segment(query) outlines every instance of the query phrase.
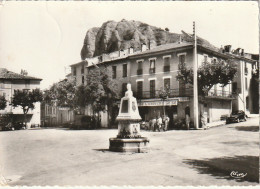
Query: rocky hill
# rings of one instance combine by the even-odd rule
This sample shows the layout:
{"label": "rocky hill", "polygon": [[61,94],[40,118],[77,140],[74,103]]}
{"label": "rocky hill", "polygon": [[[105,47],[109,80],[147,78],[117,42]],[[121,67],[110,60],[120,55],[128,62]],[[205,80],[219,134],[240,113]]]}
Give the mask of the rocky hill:
{"label": "rocky hill", "polygon": [[[192,37],[188,34],[182,31],[182,34],[172,33],[167,29],[163,29],[143,23],[139,21],[133,21],[135,20],[128,21],[123,19],[119,22],[111,21],[104,22],[101,27],[95,27],[88,30],[85,37],[83,46],[81,52],[81,56],[82,60],[91,57],[100,55],[103,53],[108,53],[122,49],[126,49],[132,46],[135,50],[140,49],[141,43],[151,44],[154,46],[156,46],[168,43],[173,43],[179,41],[181,35],[182,41],[192,42]],[[199,37],[198,40],[198,44],[202,44],[211,48],[218,49],[207,41]]]}

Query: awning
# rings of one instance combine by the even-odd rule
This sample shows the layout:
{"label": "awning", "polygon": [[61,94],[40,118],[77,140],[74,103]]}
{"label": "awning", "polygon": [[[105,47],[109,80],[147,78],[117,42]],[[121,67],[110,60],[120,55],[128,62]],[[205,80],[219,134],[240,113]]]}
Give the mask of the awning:
{"label": "awning", "polygon": [[159,99],[157,100],[153,100],[145,101],[143,100],[138,102],[138,106],[140,107],[147,106],[171,106],[176,105],[177,107],[178,99],[174,99],[162,101],[163,100]]}

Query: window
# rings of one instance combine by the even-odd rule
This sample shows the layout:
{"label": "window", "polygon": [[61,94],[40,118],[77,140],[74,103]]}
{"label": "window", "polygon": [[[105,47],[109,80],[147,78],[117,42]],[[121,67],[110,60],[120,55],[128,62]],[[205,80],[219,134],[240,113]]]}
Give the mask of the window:
{"label": "window", "polygon": [[122,96],[124,96],[126,91],[127,91],[127,83],[122,83]]}
{"label": "window", "polygon": [[169,72],[170,70],[170,57],[165,57],[164,60],[164,72]]}
{"label": "window", "polygon": [[73,68],[73,76],[76,76],[76,68]]}
{"label": "window", "polygon": [[81,74],[84,74],[84,65],[82,65],[81,72]]}
{"label": "window", "polygon": [[245,88],[247,91],[248,88],[247,77],[245,77]]}
{"label": "window", "polygon": [[248,73],[248,69],[246,65],[246,63],[244,68],[245,68],[244,72],[245,70],[245,75],[249,74]]}
{"label": "window", "polygon": [[164,89],[170,89],[170,78],[165,78],[164,81]]}
{"label": "window", "polygon": [[117,68],[118,67],[114,66],[112,68],[112,78],[115,79],[117,74]]}
{"label": "window", "polygon": [[155,97],[155,80],[150,80],[150,97],[153,98]]}
{"label": "window", "polygon": [[215,58],[213,58],[213,63],[216,63],[217,61],[217,59]]}
{"label": "window", "polygon": [[123,64],[123,77],[127,77],[127,64]]}
{"label": "window", "polygon": [[150,59],[150,73],[155,73],[155,59]]}
{"label": "window", "polygon": [[186,58],[185,54],[181,54],[180,56],[179,54],[179,67],[185,66],[185,58]]}
{"label": "window", "polygon": [[235,93],[237,92],[237,82],[233,82],[232,85],[232,92]]}
{"label": "window", "polygon": [[85,78],[84,80],[84,76],[82,76],[82,84],[84,84]]}
{"label": "window", "polygon": [[142,75],[143,73],[143,68],[142,67],[143,61],[139,61],[137,62],[138,64],[137,75]]}
{"label": "window", "polygon": [[138,81],[137,84],[137,98],[142,98],[143,90],[143,81]]}
{"label": "window", "polygon": [[208,62],[208,55],[204,55],[204,62]]}

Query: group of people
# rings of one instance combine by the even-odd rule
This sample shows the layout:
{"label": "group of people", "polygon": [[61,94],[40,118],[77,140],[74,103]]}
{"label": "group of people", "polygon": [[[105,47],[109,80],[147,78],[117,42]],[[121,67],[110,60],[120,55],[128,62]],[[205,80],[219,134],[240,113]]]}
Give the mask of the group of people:
{"label": "group of people", "polygon": [[164,117],[159,116],[156,118],[154,118],[149,121],[149,128],[148,126],[147,130],[154,131],[158,131],[160,132],[161,130],[166,131],[168,130],[169,122],[170,120],[168,116],[162,116]]}

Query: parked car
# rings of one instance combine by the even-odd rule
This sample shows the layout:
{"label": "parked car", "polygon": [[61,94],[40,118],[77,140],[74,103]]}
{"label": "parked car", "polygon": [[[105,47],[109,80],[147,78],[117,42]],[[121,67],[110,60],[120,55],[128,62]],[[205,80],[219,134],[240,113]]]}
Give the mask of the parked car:
{"label": "parked car", "polygon": [[11,122],[10,123],[3,125],[1,125],[0,130],[2,131],[6,131],[15,130]]}
{"label": "parked car", "polygon": [[237,123],[241,121],[245,121],[247,120],[247,116],[244,111],[240,110],[236,111],[233,111],[229,117],[227,117],[226,122],[226,124],[230,123],[237,122]]}
{"label": "parked car", "polygon": [[26,127],[26,125],[22,122],[14,122],[13,124],[13,128],[16,130],[25,129]]}

